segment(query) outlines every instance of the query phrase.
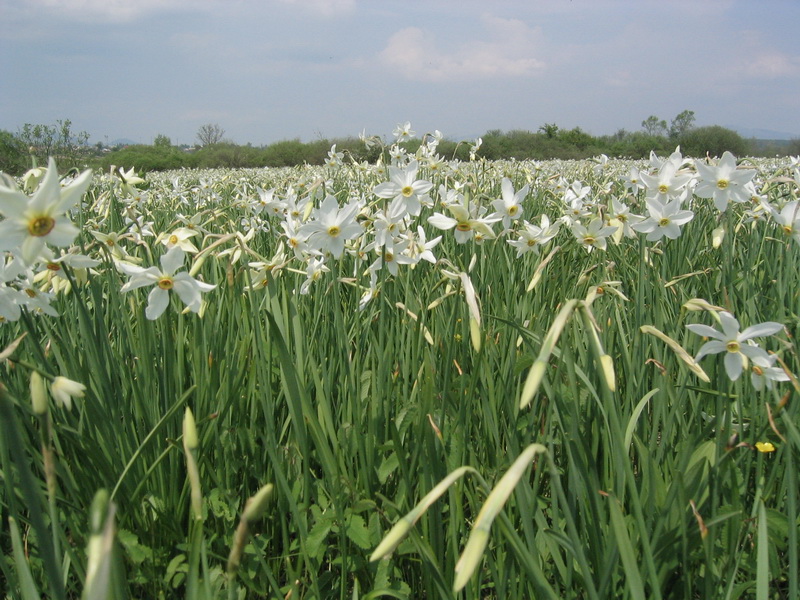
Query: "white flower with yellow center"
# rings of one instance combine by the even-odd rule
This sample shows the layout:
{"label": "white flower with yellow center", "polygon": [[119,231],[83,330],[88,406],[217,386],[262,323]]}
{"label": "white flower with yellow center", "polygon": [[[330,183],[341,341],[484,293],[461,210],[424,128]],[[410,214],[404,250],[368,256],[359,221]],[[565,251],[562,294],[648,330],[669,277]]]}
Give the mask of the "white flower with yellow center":
{"label": "white flower with yellow center", "polygon": [[382,183],[374,188],[373,193],[380,198],[387,198],[400,199],[405,203],[406,211],[413,216],[419,215],[421,211],[421,204],[428,201],[427,194],[433,186],[431,182],[424,180],[417,180],[416,176],[419,168],[419,162],[413,159],[405,169],[389,166],[390,181]]}
{"label": "white flower with yellow center", "polygon": [[176,246],[160,257],[161,269],[154,267],[145,268],[122,262],[117,263],[118,268],[131,278],[121,289],[123,293],[131,290],[150,285],[155,285],[148,297],[148,305],[145,312],[146,317],[151,320],[157,319],[166,309],[169,303],[169,291],[173,290],[192,312],[198,312],[202,303],[201,294],[213,289],[217,286],[198,281],[185,272],[175,273],[184,264],[184,253],[180,246]]}
{"label": "white flower with yellow center", "polygon": [[694,192],[699,198],[712,198],[717,209],[721,212],[725,211],[729,201],[743,203],[750,200],[751,194],[746,185],[752,180],[756,173],[754,169],[738,169],[735,157],[726,150],[717,165],[709,165],[702,161],[695,161],[695,166],[699,175],[699,179]]}
{"label": "white flower with yellow center", "polygon": [[25,264],[30,265],[36,260],[47,244],[58,247],[69,247],[79,231],[66,215],[80,201],[91,182],[92,174],[90,170],[85,171],[69,185],[62,189],[59,180],[55,161],[50,158],[45,176],[33,196],[29,197],[17,189],[0,185],[0,213],[5,218],[0,224],[0,251],[7,250],[18,256]]}
{"label": "white flower with yellow center", "polygon": [[737,380],[748,363],[748,359],[760,358],[756,365],[763,364],[762,359],[769,361],[769,355],[761,348],[753,343],[749,342],[752,338],[770,336],[782,330],[783,325],[776,322],[766,322],[751,326],[740,332],[740,326],[738,321],[730,312],[722,311],[718,315],[722,331],[700,324],[692,324],[685,326],[695,334],[714,339],[702,345],[695,359],[696,363],[707,354],[725,353],[724,363],[727,374],[732,381]]}

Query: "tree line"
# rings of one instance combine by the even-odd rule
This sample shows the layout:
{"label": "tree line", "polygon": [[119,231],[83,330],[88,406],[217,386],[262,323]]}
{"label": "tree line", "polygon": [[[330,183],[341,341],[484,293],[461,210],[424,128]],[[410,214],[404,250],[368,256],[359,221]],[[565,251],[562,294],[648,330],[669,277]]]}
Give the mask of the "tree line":
{"label": "tree line", "polygon": [[[218,124],[205,124],[198,129],[196,147],[175,146],[164,134],[157,135],[152,144],[136,144],[111,149],[100,143],[88,145],[89,133],[73,131],[71,120],[58,120],[55,125],[25,124],[15,133],[0,130],[0,170],[17,176],[36,164],[46,164],[48,156],[54,156],[65,169],[89,167],[107,169],[113,165],[131,167],[141,172],[186,168],[217,168],[281,167],[308,164],[325,164],[332,144],[350,160],[375,162],[383,155],[380,146],[368,147],[357,137],[322,139],[304,142],[299,139],[285,140],[263,146],[241,145],[226,139],[224,129]],[[693,156],[720,156],[727,150],[738,156],[750,155],[765,156],[800,154],[800,138],[784,143],[747,140],[731,129],[716,125],[695,127],[695,112],[685,109],[669,122],[654,115],[642,121],[641,130],[631,132],[621,129],[612,135],[594,136],[578,127],[566,130],[553,123],[545,123],[536,130],[489,130],[484,134],[476,155],[488,159],[582,159],[604,154],[610,157],[645,158],[653,151],[665,155],[680,146],[683,154]],[[469,160],[472,143],[443,139],[436,148],[443,160]],[[411,139],[400,144],[409,152],[415,152],[423,140]]]}

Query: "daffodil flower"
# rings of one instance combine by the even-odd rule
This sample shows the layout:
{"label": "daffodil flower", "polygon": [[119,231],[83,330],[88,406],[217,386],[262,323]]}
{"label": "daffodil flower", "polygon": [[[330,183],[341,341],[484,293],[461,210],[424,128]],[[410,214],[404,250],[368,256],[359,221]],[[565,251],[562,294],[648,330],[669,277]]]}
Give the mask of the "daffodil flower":
{"label": "daffodil flower", "polygon": [[56,376],[50,385],[50,391],[57,405],[65,407],[68,411],[72,409],[72,398],[83,398],[86,386],[78,382],[74,381],[62,376]]}
{"label": "daffodil flower", "polygon": [[322,252],[329,251],[335,258],[339,258],[343,254],[346,241],[357,237],[363,233],[363,227],[355,220],[361,206],[356,202],[352,202],[340,209],[336,196],[328,195],[319,208],[315,210],[313,219],[301,226],[299,233],[308,237],[308,245],[312,248]]}
{"label": "daffodil flower", "polygon": [[145,314],[148,319],[154,320],[163,314],[169,303],[169,291],[173,289],[192,312],[198,312],[202,302],[200,294],[213,290],[217,286],[198,281],[191,277],[188,272],[175,273],[184,264],[184,252],[179,246],[175,246],[160,258],[161,268],[153,267],[145,268],[122,262],[117,263],[118,268],[132,278],[120,290],[124,292],[150,285],[156,285],[148,297],[148,304]]}
{"label": "daffodil flower", "polygon": [[382,183],[374,188],[373,193],[380,198],[387,198],[400,199],[405,203],[406,211],[410,214],[415,216],[420,214],[422,201],[427,201],[427,194],[433,186],[431,182],[424,180],[417,180],[416,176],[419,166],[418,161],[412,160],[405,169],[389,166],[390,181]]}
{"label": "daffodil flower", "polygon": [[776,322],[766,322],[751,326],[740,332],[740,326],[738,320],[729,312],[723,311],[718,314],[722,331],[700,324],[692,324],[685,326],[693,333],[713,339],[702,346],[695,358],[696,363],[706,355],[725,352],[724,365],[729,378],[733,381],[737,380],[740,376],[749,359],[764,359],[769,360],[769,356],[764,349],[753,343],[747,343],[753,338],[770,336],[782,330],[783,325]]}
{"label": "daffodil flower", "polygon": [[680,210],[681,202],[680,198],[664,203],[657,200],[648,198],[646,202],[648,207],[649,217],[643,221],[631,225],[633,230],[647,234],[647,241],[656,241],[664,237],[671,239],[677,239],[681,233],[680,227],[693,219],[694,213],[689,210]]}
{"label": "daffodil flower", "polygon": [[501,184],[502,197],[493,201],[491,205],[495,208],[496,214],[502,218],[503,227],[506,229],[510,228],[512,220],[516,221],[522,216],[523,212],[522,202],[529,192],[529,184],[515,192],[512,182],[507,178],[503,178]]}
{"label": "daffodil flower", "polygon": [[694,191],[695,195],[701,198],[713,198],[715,206],[721,213],[725,211],[729,201],[740,203],[750,200],[750,193],[745,185],[752,180],[756,173],[754,169],[738,169],[735,158],[729,151],[725,151],[717,166],[709,165],[702,161],[695,161],[695,165],[699,178]]}
{"label": "daffodil flower", "polygon": [[0,185],[0,213],[5,217],[0,223],[0,251],[7,250],[20,257],[26,265],[31,265],[39,256],[47,244],[58,247],[67,247],[71,245],[79,230],[66,215],[81,199],[91,182],[92,170],[85,171],[69,185],[61,189],[55,159],[50,158],[46,173],[34,195],[30,198],[19,190]]}

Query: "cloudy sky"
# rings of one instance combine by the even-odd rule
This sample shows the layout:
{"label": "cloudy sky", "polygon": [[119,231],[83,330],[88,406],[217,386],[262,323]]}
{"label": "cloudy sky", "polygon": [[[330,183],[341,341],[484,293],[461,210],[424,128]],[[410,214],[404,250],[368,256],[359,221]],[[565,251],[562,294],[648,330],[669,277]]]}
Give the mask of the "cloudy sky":
{"label": "cloudy sky", "polygon": [[88,131],[93,142],[126,138],[146,144],[162,133],[177,143],[193,143],[200,125],[218,123],[233,142],[260,145],[284,139],[310,140],[367,133],[388,136],[398,122],[410,121],[418,133],[439,129],[450,139],[473,137],[492,129],[537,129],[544,123],[581,128],[596,135],[641,129],[641,121],[653,114],[668,121],[684,109],[694,110],[698,125],[718,124],[742,130],[765,129],[800,138],[800,1],[792,0],[243,0],[0,0],[0,129],[16,132],[24,123],[49,123],[70,118],[74,129]]}

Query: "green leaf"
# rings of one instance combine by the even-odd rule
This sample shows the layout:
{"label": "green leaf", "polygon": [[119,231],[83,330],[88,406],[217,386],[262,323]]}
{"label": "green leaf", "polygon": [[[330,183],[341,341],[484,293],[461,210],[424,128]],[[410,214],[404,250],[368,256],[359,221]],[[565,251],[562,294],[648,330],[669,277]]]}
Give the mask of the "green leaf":
{"label": "green leaf", "polygon": [[381,484],[385,484],[388,478],[399,466],[399,460],[396,453],[393,452],[383,460],[378,470],[378,477]]}
{"label": "green leaf", "polygon": [[370,534],[363,518],[358,515],[351,515],[346,526],[346,533],[348,538],[360,548],[365,550],[371,548]]}

